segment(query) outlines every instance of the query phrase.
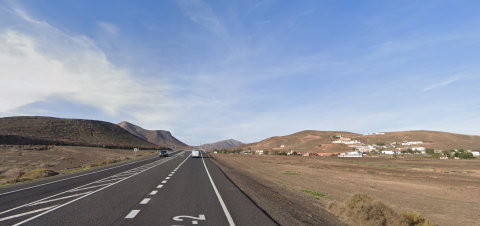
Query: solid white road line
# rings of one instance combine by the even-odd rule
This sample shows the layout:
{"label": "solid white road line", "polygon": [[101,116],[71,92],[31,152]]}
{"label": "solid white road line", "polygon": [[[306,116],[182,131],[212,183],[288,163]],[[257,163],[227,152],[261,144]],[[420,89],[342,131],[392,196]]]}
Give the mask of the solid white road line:
{"label": "solid white road line", "polygon": [[52,206],[44,208],[31,211],[20,214],[13,215],[8,217],[2,218],[1,217],[0,221],[3,221],[19,217],[35,213],[47,210],[55,207],[59,205],[55,205],[53,206]]}
{"label": "solid white road line", "polygon": [[133,210],[124,218],[128,219],[132,219],[141,211],[139,210]]}
{"label": "solid white road line", "polygon": [[158,185],[157,188],[162,188],[164,186],[162,185]]}
{"label": "solid white road line", "polygon": [[203,154],[201,154],[203,163],[205,167],[207,173],[211,183],[213,187],[219,201],[226,216],[230,226],[235,226],[235,224],[224,202],[214,183],[214,182],[210,174],[203,158]]}
{"label": "solid white road line", "polygon": [[145,198],[139,203],[142,204],[146,204],[152,199],[150,198]]}
{"label": "solid white road line", "polygon": [[160,183],[168,183],[166,182],[168,181],[164,180]]}
{"label": "solid white road line", "polygon": [[158,190],[154,190],[148,195],[153,195],[157,194]]}

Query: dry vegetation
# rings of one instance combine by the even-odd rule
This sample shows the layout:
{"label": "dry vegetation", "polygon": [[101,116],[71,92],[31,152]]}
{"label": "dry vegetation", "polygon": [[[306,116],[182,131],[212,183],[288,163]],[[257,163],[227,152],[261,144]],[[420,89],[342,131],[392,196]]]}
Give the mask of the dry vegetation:
{"label": "dry vegetation", "polygon": [[[61,146],[46,146],[42,145],[38,146],[4,145],[0,145],[0,186],[12,184],[61,174],[70,173],[91,168],[128,160],[132,158],[134,153],[130,150],[97,148],[87,147]],[[155,152],[142,152],[142,154],[137,154],[137,159],[147,156]]]}
{"label": "dry vegetation", "polygon": [[[383,157],[349,158],[326,157],[278,156],[241,155],[237,154],[210,154],[213,160],[220,163],[219,166],[230,176],[234,174],[242,174],[263,185],[271,191],[277,191],[287,197],[302,197],[309,198],[307,202],[299,204],[316,208],[318,212],[327,209],[336,214],[346,221],[358,225],[432,225],[436,223],[443,225],[477,225],[480,218],[480,211],[479,207],[480,199],[480,160],[444,160],[424,158],[417,156],[403,158]],[[257,195],[262,191],[249,189],[248,183],[244,183],[244,187],[238,186],[252,197],[269,197],[268,193]],[[291,199],[284,202],[292,203],[296,200]],[[234,182],[242,184],[232,176]],[[365,194],[360,196],[351,196],[355,194]]]}

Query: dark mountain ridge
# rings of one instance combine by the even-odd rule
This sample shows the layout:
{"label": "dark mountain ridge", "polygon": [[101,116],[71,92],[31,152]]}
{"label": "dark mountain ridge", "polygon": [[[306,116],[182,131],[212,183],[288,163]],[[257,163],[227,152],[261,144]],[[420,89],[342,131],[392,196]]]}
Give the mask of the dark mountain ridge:
{"label": "dark mountain ridge", "polygon": [[158,145],[166,146],[170,148],[174,146],[178,148],[183,148],[188,147],[188,145],[179,140],[172,135],[169,131],[161,130],[147,130],[143,128],[125,121],[118,124],[116,124],[132,134],[137,136],[142,139]]}
{"label": "dark mountain ridge", "polygon": [[131,134],[121,127],[112,123],[94,120],[56,118],[52,117],[32,116],[21,116],[19,117],[10,117],[0,118],[0,144],[19,145],[55,145],[82,146],[116,148],[129,148],[158,149],[162,147],[139,138]]}

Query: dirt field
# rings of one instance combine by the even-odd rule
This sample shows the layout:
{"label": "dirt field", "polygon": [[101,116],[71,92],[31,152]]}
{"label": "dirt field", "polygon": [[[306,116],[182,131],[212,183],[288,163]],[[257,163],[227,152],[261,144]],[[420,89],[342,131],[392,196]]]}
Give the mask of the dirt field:
{"label": "dirt field", "polygon": [[[480,160],[445,160],[422,158],[417,156],[404,158],[382,157],[349,158],[325,157],[279,156],[270,155],[266,156],[231,154],[211,154],[212,158],[232,180],[266,211],[273,210],[273,214],[282,217],[282,210],[291,212],[297,209],[304,209],[315,214],[315,209],[321,213],[330,202],[337,202],[342,203],[354,194],[366,194],[388,205],[399,213],[409,211],[416,211],[422,214],[427,219],[440,225],[479,225],[480,213]],[[275,192],[284,197],[287,206],[291,204],[297,205],[289,208],[272,208],[270,200],[276,197],[268,195]],[[249,183],[254,184],[258,183],[263,185],[265,189],[249,189]],[[309,213],[295,213],[303,220],[307,214],[311,218],[316,218]],[[244,177],[250,177],[250,182]]]}
{"label": "dirt field", "polygon": [[[58,173],[69,173],[78,170],[91,167],[97,165],[106,165],[101,162],[112,163],[115,161],[128,161],[128,159],[132,159],[134,154],[133,150],[113,149],[96,148],[88,147],[64,146],[29,146],[7,145],[0,145],[0,186],[5,184],[9,181],[26,173],[35,169],[44,169],[53,170]],[[137,156],[137,160],[148,156],[151,152],[140,151],[141,156]]]}

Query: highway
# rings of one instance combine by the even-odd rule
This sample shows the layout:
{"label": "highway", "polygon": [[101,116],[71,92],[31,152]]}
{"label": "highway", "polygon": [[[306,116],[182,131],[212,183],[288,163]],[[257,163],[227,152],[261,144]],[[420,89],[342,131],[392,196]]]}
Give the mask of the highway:
{"label": "highway", "polygon": [[213,162],[203,153],[201,158],[192,158],[189,151],[172,152],[169,157],[157,157],[129,163],[100,168],[73,174],[59,176],[17,185],[0,188],[0,225],[171,225],[279,225],[258,207],[233,184]]}

